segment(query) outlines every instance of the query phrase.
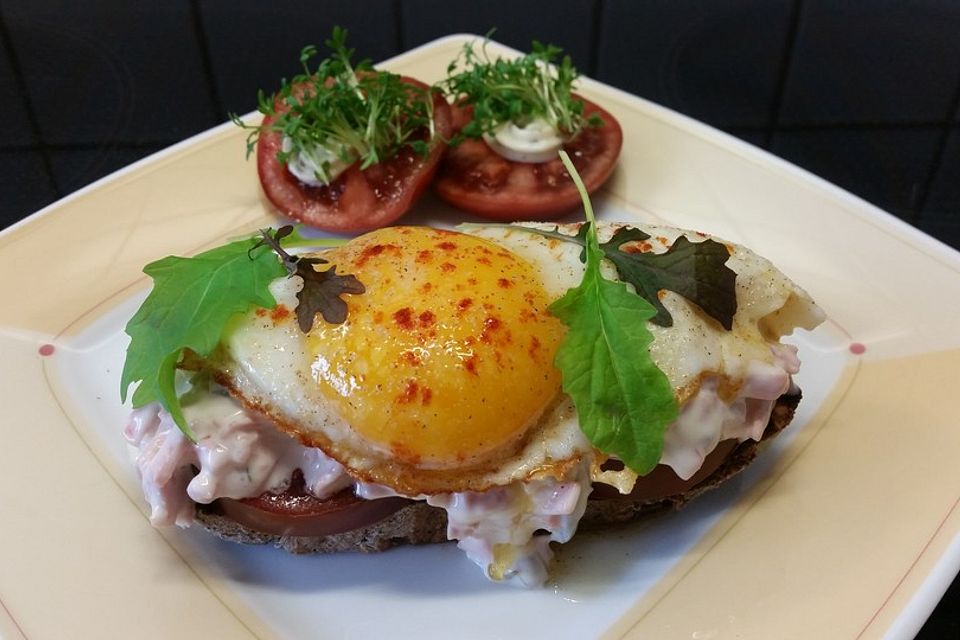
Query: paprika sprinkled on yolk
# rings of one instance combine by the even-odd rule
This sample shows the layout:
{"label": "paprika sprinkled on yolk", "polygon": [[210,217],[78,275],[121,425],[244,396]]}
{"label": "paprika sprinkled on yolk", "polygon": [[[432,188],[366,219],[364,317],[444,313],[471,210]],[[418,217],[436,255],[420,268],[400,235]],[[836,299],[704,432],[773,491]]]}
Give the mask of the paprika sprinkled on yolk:
{"label": "paprika sprinkled on yolk", "polygon": [[517,444],[560,391],[560,373],[552,364],[564,331],[563,325],[546,311],[549,301],[535,267],[500,246],[472,236],[421,227],[394,227],[377,230],[323,255],[341,274],[354,274],[366,287],[365,294],[344,296],[349,308],[346,323],[336,326],[318,322],[307,340],[313,360],[312,372],[325,397],[361,438],[405,463],[426,468],[445,468],[480,463]]}

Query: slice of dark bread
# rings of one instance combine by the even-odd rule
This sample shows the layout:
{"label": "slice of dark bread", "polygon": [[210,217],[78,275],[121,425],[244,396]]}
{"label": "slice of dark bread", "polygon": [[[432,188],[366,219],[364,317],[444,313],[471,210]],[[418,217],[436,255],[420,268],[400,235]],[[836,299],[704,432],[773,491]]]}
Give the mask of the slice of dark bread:
{"label": "slice of dark bread", "polygon": [[[446,541],[446,513],[443,509],[430,506],[423,502],[413,502],[383,520],[368,526],[339,534],[309,537],[287,536],[259,533],[239,524],[222,514],[216,502],[209,505],[198,505],[196,515],[199,522],[212,533],[226,540],[250,544],[270,544],[296,554],[329,553],[346,551],[379,552],[398,545],[439,543]],[[736,446],[711,474],[683,492],[654,499],[635,500],[626,495],[605,499],[591,499],[578,527],[582,530],[596,530],[613,525],[635,521],[647,514],[669,508],[678,508],[696,496],[720,484],[743,469],[755,458],[759,443],[749,440]],[[801,397],[799,391],[779,397],[764,434],[764,441],[776,435],[791,422]]]}

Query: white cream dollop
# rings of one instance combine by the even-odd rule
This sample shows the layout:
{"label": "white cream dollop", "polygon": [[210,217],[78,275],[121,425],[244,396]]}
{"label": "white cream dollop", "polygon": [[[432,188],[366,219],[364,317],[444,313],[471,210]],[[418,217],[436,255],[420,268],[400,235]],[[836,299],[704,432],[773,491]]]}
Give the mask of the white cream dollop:
{"label": "white cream dollop", "polygon": [[287,159],[287,168],[298,180],[307,185],[316,187],[328,185],[335,180],[347,169],[356,162],[356,154],[341,145],[332,149],[319,145],[314,146],[307,150],[293,151],[293,142],[285,135],[282,139],[282,152],[290,154]]}
{"label": "white cream dollop", "polygon": [[544,119],[538,118],[523,126],[519,126],[511,121],[498,126],[493,135],[485,134],[484,139],[495,152],[503,157],[516,162],[537,163],[546,162],[555,158],[565,141],[556,128]]}

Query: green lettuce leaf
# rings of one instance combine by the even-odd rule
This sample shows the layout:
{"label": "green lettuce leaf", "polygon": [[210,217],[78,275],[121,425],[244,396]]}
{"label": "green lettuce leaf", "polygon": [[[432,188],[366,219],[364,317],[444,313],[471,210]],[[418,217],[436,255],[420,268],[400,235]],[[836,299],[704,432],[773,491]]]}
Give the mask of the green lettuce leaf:
{"label": "green lettuce leaf", "polygon": [[209,356],[218,344],[225,326],[234,315],[245,312],[254,306],[272,308],[277,304],[268,288],[271,281],[285,275],[286,270],[269,247],[254,247],[255,240],[251,238],[230,243],[189,258],[170,256],[146,265],[144,272],[154,280],[153,290],[126,326],[125,331],[131,337],[121,377],[121,399],[126,401],[130,384],[141,382],[131,397],[134,408],[157,401],[165,408],[188,437],[195,439],[186,423],[174,384],[176,367],[186,348],[203,357]]}
{"label": "green lettuce leaf", "polygon": [[573,399],[578,412],[581,430],[598,450],[617,456],[628,467],[641,475],[649,472],[657,465],[662,453],[665,429],[677,417],[678,409],[671,385],[665,375],[652,360],[648,349],[654,338],[645,323],[656,315],[655,309],[644,299],[628,291],[625,285],[604,279],[600,271],[602,255],[594,231],[586,247],[586,270],[581,284],[552,304],[549,310],[568,326],[569,330],[557,353],[556,363],[563,375],[563,389]]}
{"label": "green lettuce leaf", "polygon": [[649,473],[658,463],[662,452],[666,427],[678,416],[678,406],[670,382],[649,355],[649,347],[654,338],[646,323],[656,315],[656,309],[644,298],[629,292],[625,284],[604,279],[600,267],[605,254],[597,238],[595,218],[583,184],[566,154],[561,151],[561,157],[580,192],[588,222],[576,237],[584,243],[585,272],[581,283],[552,304],[549,310],[569,328],[558,350],[555,362],[562,374],[563,389],[572,399],[577,409],[581,429],[592,444],[602,452],[616,456],[629,468],[639,474]]}

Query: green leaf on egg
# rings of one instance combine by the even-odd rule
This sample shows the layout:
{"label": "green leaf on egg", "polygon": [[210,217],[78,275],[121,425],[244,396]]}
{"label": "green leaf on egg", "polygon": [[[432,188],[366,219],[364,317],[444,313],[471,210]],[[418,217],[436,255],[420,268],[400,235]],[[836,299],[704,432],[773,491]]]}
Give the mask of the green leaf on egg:
{"label": "green leaf on egg", "polygon": [[622,460],[626,466],[639,474],[650,473],[661,457],[666,427],[678,416],[678,406],[670,382],[650,356],[649,349],[654,337],[645,324],[657,314],[655,307],[642,297],[629,292],[625,284],[605,279],[599,269],[605,254],[597,238],[595,219],[585,188],[566,154],[561,151],[561,157],[581,193],[588,222],[579,235],[584,241],[586,266],[582,281],[550,306],[550,311],[568,326],[568,331],[557,353],[556,364],[562,373],[564,391],[572,398],[577,409],[581,429],[596,449]]}
{"label": "green leaf on egg", "polygon": [[[230,319],[255,307],[274,309],[276,302],[268,287],[272,281],[287,274],[287,270],[273,251],[255,236],[227,244],[190,257],[169,256],[146,265],[143,272],[153,279],[153,289],[124,329],[130,338],[120,382],[121,400],[126,401],[131,383],[139,383],[132,396],[133,407],[137,408],[158,401],[171,415],[179,427],[192,440],[196,440],[185,420],[175,384],[175,371],[187,350],[203,358],[210,356],[219,343]],[[341,244],[339,240],[308,239],[292,229],[284,228],[272,237],[285,246],[315,246]]]}

